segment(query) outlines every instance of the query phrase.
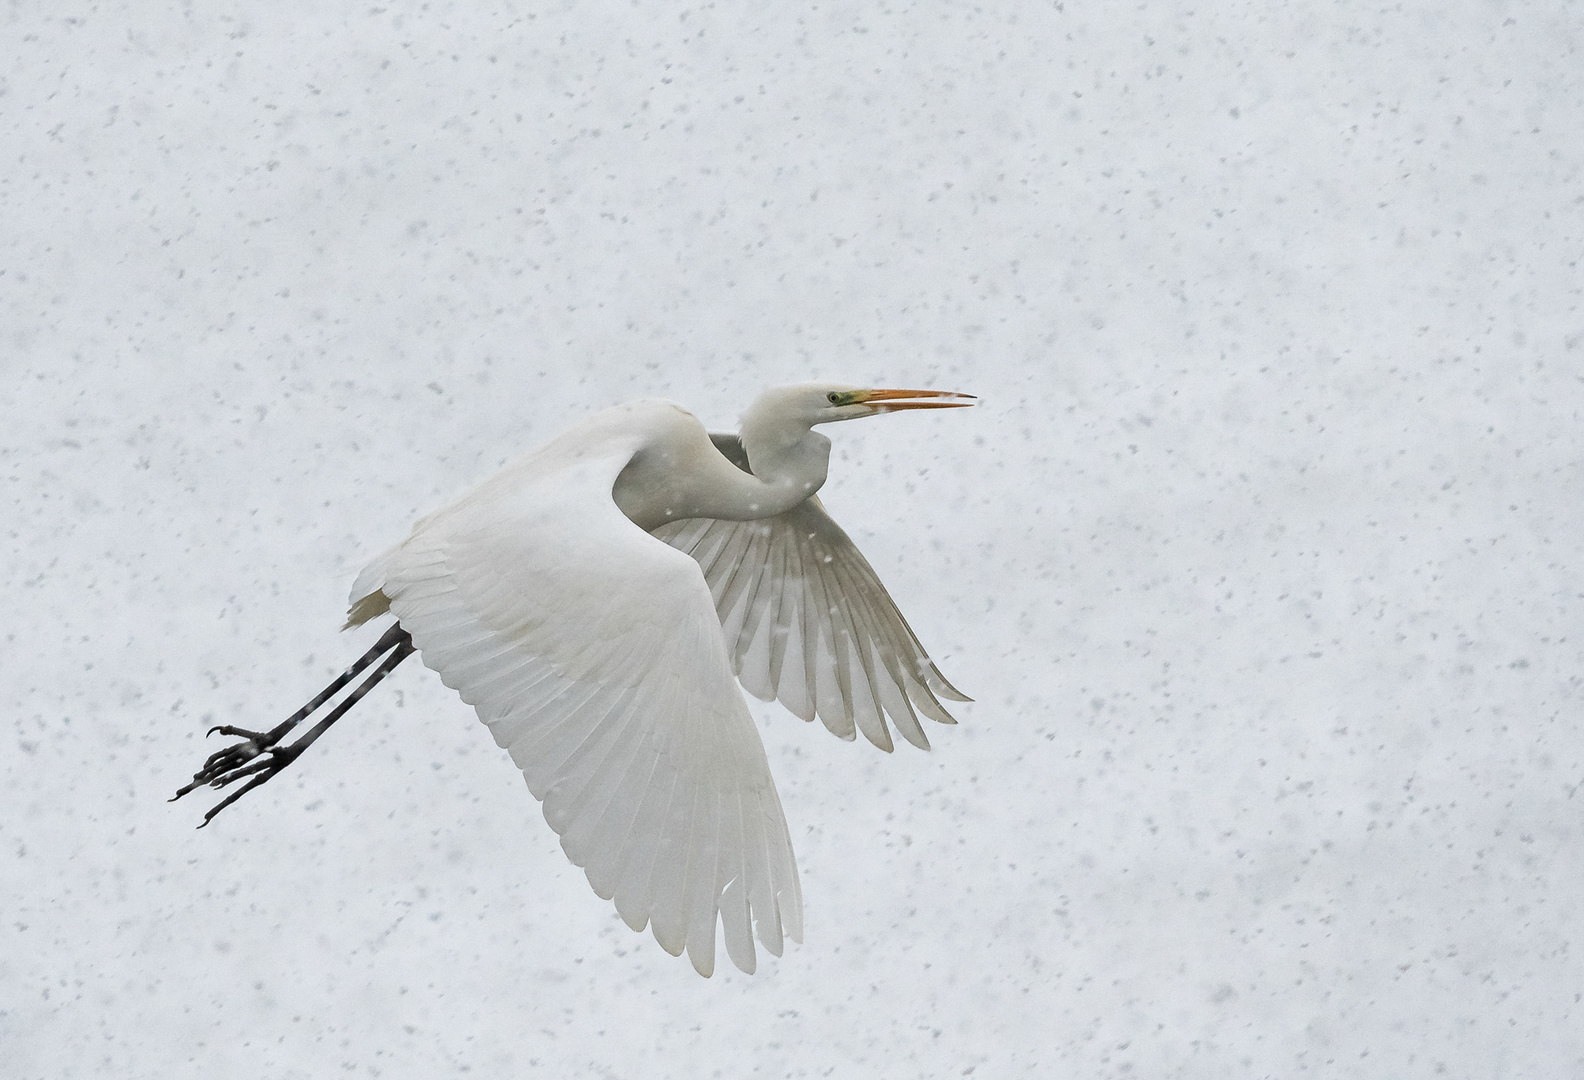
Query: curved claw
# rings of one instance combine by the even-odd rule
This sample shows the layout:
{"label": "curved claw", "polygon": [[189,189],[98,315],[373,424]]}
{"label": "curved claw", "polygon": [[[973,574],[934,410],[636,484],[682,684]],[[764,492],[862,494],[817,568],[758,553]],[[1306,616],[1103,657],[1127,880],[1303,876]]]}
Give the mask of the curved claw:
{"label": "curved claw", "polygon": [[209,823],[215,815],[250,791],[273,778],[300,755],[302,749],[295,747],[259,747],[256,741],[251,739],[218,752],[194,778],[192,782],[180,789],[169,801],[173,801],[202,786],[224,789],[241,780],[252,777],[248,783],[207,812],[199,828]]}
{"label": "curved claw", "polygon": [[223,735],[244,737],[248,741],[255,742],[262,747],[271,745],[291,729],[286,725],[269,732],[260,732],[239,728],[232,725],[216,725],[206,732],[205,738],[219,731]]}
{"label": "curved claw", "polygon": [[[214,752],[206,760],[204,765],[193,777],[192,781],[178,790],[169,801],[174,801],[202,786],[221,787],[240,777],[270,766],[270,761],[260,762],[250,767],[248,763],[273,749],[270,734],[250,732],[225,725],[212,728],[209,734],[219,730],[222,734],[246,736],[242,741]],[[280,763],[282,767],[297,755],[292,755]]]}

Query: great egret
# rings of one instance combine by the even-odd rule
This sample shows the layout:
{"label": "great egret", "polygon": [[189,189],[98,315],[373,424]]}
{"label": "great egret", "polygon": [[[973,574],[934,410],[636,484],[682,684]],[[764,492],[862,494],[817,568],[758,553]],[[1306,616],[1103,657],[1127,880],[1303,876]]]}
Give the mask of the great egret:
{"label": "great egret", "polygon": [[[826,479],[830,442],[814,425],[898,411],[972,405],[971,395],[809,384],[767,391],[743,415],[740,435],[708,434],[695,416],[666,401],[638,401],[600,412],[414,526],[410,536],[363,569],[350,592],[349,628],[390,612],[398,621],[364,656],[300,711],[267,733],[224,725],[211,730],[243,740],[215,753],[176,798],[200,786],[250,781],[206,813],[204,822],[285,768],[371,688],[414,651],[472,706],[520,768],[569,858],[635,932],[649,926],[672,956],[685,949],[701,976],[713,971],[717,913],[731,961],[748,974],[756,969],[754,937],[778,956],[785,936],[801,941],[802,902],[790,837],[761,741],[732,675],[749,691],[851,740],[856,729],[885,751],[893,749],[886,718],[916,747],[929,748],[917,715],[955,724],[938,699],[969,701],[940,675],[863,556],[814,495]],[[296,742],[280,741],[366,669],[375,671]]]}

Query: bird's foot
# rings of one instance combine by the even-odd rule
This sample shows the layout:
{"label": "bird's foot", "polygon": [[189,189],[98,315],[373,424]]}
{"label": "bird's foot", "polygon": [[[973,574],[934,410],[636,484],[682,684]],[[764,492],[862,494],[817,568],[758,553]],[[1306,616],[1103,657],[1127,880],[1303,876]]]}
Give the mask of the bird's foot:
{"label": "bird's foot", "polygon": [[[242,739],[212,754],[190,783],[181,788],[170,801],[174,801],[204,785],[220,790],[246,778],[248,782],[206,813],[203,825],[251,790],[267,782],[295,760],[366,693],[416,650],[410,637],[399,623],[392,625],[373,648],[291,717],[265,733],[227,725],[212,727],[209,732]],[[306,733],[287,746],[281,743],[297,726],[320,709],[360,673],[378,661],[378,668]]]}
{"label": "bird's foot", "polygon": [[221,811],[250,791],[271,779],[300,756],[304,747],[278,744],[294,725],[284,724],[268,732],[257,732],[228,725],[212,727],[207,734],[219,733],[226,736],[239,737],[243,740],[213,753],[189,783],[177,791],[170,801],[174,801],[202,786],[221,789],[250,776],[250,781],[207,812],[200,829]]}

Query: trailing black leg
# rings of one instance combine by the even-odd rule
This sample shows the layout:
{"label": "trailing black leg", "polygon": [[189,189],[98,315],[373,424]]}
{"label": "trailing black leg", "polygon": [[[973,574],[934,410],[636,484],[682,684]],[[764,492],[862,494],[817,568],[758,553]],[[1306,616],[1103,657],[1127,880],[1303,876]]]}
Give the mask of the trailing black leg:
{"label": "trailing black leg", "polygon": [[[169,801],[173,801],[204,785],[220,789],[249,776],[253,779],[207,812],[200,828],[225,808],[284,769],[382,679],[415,650],[409,635],[397,623],[362,657],[305,706],[269,732],[256,732],[227,725],[212,727],[209,732],[242,737],[242,741],[212,754],[190,783],[181,788]],[[385,657],[372,674],[301,738],[288,745],[279,745],[281,740],[380,657]]]}

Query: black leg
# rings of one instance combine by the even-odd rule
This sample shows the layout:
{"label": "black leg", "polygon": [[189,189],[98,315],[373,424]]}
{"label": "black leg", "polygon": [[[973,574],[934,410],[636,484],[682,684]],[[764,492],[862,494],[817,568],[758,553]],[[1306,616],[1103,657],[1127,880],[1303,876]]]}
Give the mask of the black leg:
{"label": "black leg", "polygon": [[[304,707],[269,732],[256,732],[227,725],[216,726],[208,732],[242,737],[242,741],[212,754],[190,783],[181,788],[169,801],[173,801],[204,785],[220,789],[249,776],[251,781],[207,812],[200,829],[218,813],[283,770],[359,700],[415,650],[409,635],[397,623],[361,658]],[[383,655],[385,659],[373,673],[303,737],[289,745],[281,746],[279,741]]]}

